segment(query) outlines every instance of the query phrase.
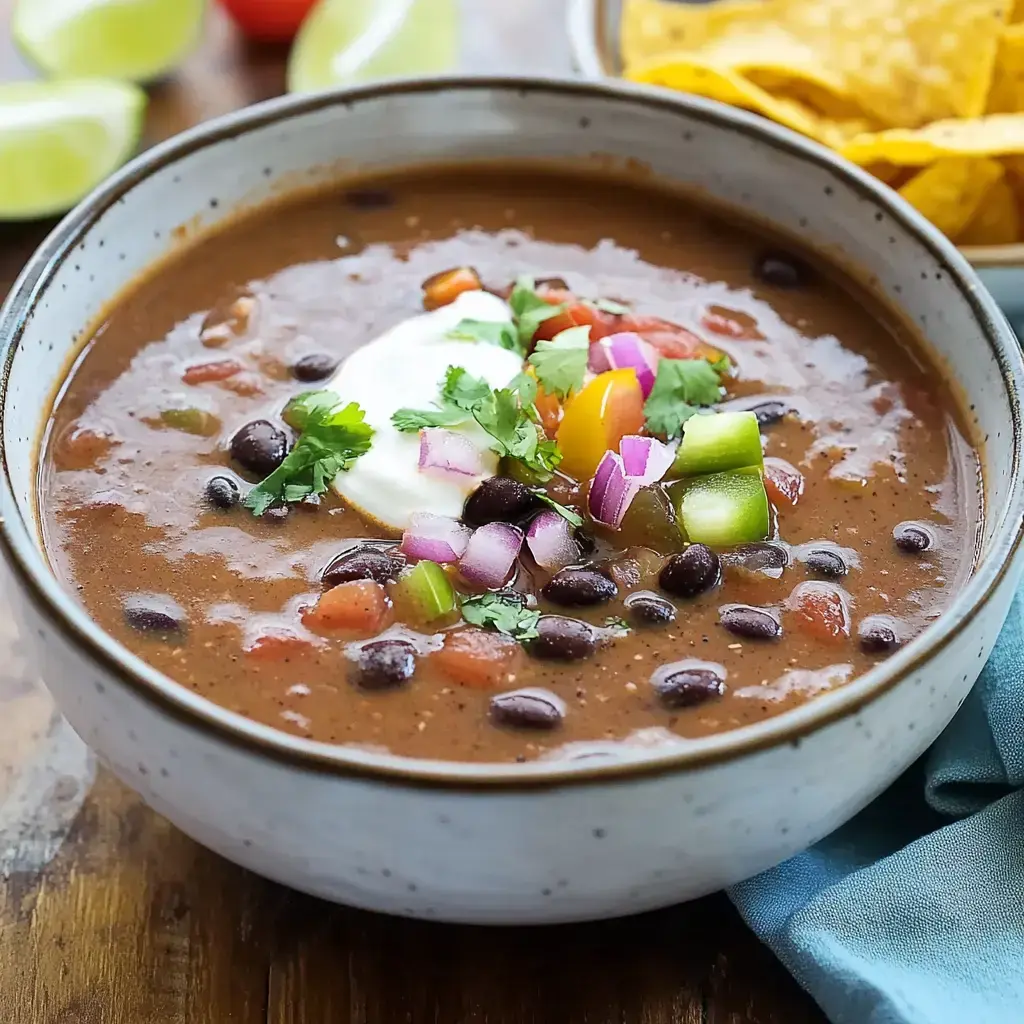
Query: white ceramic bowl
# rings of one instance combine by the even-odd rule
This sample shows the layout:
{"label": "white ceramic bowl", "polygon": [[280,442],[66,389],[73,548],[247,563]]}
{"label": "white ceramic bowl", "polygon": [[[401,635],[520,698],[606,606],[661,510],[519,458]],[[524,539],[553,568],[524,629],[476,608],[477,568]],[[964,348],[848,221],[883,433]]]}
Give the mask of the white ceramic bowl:
{"label": "white ceramic bowl", "polygon": [[[622,74],[622,63],[619,44],[624,0],[567,0],[567,26],[574,65],[584,75],[592,78],[617,77]],[[1005,245],[967,247],[961,250],[978,272],[979,276],[1014,325],[1019,335],[1024,335],[1024,242]],[[682,2],[701,3],[708,0],[678,0]]]}
{"label": "white ceramic bowl", "polygon": [[[693,898],[756,873],[810,844],[852,816],[922,753],[952,716],[974,681],[999,631],[1021,570],[1020,390],[1024,367],[1006,323],[962,256],[909,207],[825,150],[758,118],[715,104],[627,86],[567,80],[453,79],[378,85],[325,95],[278,100],[205,125],[145,154],[102,187],[59,226],[24,270],[0,317],[4,470],[0,499],[8,570],[23,596],[17,610],[46,680],[75,729],[120,778],[195,839],[260,874],[333,900],[400,914],[473,922],[552,922],[613,916]],[[568,764],[478,765],[421,761],[310,742],[228,713],[156,672],[99,630],[48,570],[34,518],[35,455],[41,417],[84,328],[133,277],[168,249],[179,224],[214,222],[275,192],[275,184],[323,181],[342,168],[390,167],[420,160],[510,157],[585,158],[594,152],[645,164],[655,173],[759,217],[766,210],[777,227],[863,269],[881,292],[919,324],[973,405],[985,444],[988,509],[977,572],[938,622],[868,675],[771,721],[665,749]]]}

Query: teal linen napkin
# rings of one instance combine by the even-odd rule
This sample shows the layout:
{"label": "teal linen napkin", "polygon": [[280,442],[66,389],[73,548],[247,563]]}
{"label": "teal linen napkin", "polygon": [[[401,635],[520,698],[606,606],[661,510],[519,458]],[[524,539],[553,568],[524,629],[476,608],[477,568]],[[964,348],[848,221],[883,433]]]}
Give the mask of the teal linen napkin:
{"label": "teal linen napkin", "polygon": [[1018,596],[983,674],[955,718],[921,762],[852,821],[804,853],[732,889],[729,895],[749,924],[836,1024],[1024,1024],[1024,785],[1024,596]]}

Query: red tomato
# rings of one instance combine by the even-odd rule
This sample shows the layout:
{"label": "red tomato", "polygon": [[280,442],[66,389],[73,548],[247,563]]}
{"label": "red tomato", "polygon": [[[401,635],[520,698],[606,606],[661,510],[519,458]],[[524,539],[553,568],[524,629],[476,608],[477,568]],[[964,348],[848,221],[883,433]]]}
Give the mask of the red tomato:
{"label": "red tomato", "polygon": [[776,507],[792,507],[796,505],[804,490],[804,478],[798,469],[785,460],[775,457],[765,457],[764,462],[764,478],[765,488],[769,498]]}
{"label": "red tomato", "polygon": [[215,381],[223,381],[241,372],[244,368],[238,361],[231,359],[227,359],[191,365],[182,373],[182,379],[184,383],[191,385]]}
{"label": "red tomato", "polygon": [[816,581],[808,581],[798,585],[791,594],[788,604],[794,624],[800,631],[824,642],[834,642],[850,636],[850,617],[845,597],[839,589],[830,584]]}
{"label": "red tomato", "polygon": [[479,689],[493,689],[506,684],[521,655],[521,648],[516,642],[503,635],[471,627],[446,634],[443,648],[432,655],[432,661],[437,665],[454,681],[462,685]]}
{"label": "red tomato", "polygon": [[307,14],[315,4],[317,0],[220,0],[220,4],[229,14],[244,34],[251,39],[264,42],[289,42],[294,37]]}

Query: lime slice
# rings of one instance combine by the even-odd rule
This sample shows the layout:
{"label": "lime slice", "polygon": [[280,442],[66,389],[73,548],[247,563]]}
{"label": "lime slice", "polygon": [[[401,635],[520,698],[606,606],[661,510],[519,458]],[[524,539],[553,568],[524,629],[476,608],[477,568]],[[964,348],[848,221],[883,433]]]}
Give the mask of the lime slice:
{"label": "lime slice", "polygon": [[288,70],[288,88],[295,92],[313,91],[334,85],[393,76],[403,76],[439,72],[454,67],[458,60],[459,32],[458,0],[320,0],[303,24],[292,50]]}
{"label": "lime slice", "polygon": [[106,77],[134,81],[146,81],[156,78],[176,66],[199,38],[206,0],[17,0],[11,26],[14,39],[29,57],[50,75],[68,77]]}
{"label": "lime slice", "polygon": [[55,214],[68,209],[131,156],[138,142],[146,101],[143,91],[129,84],[92,79],[43,82],[17,82],[0,85],[0,220],[22,220]]}

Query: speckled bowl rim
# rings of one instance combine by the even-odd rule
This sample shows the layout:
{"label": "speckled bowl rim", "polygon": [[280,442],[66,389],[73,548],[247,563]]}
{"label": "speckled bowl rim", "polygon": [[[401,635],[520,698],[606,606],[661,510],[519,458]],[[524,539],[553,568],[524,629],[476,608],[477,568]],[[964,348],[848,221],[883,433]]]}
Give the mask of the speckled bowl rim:
{"label": "speckled bowl rim", "polygon": [[417,787],[527,789],[588,783],[598,784],[700,768],[785,744],[797,746],[807,734],[856,713],[933,658],[974,621],[1001,582],[1023,537],[1024,483],[1020,469],[1022,429],[1019,395],[1024,389],[1024,362],[1007,322],[965,259],[936,229],[897,196],[829,150],[771,122],[712,101],[622,82],[511,75],[497,77],[453,76],[396,80],[314,94],[282,97],[212,120],[152,148],[111,177],[61,221],[28,262],[0,311],[0,336],[3,346],[0,373],[0,418],[5,419],[8,381],[13,361],[29,316],[58,269],[101,216],[139,181],[199,150],[280,120],[332,107],[347,107],[389,95],[434,94],[450,90],[549,94],[685,112],[687,116],[758,139],[759,143],[816,165],[881,209],[923,245],[959,288],[997,360],[1011,408],[1014,449],[1007,500],[987,552],[964,589],[938,620],[892,657],[850,683],[769,720],[724,733],[639,753],[617,761],[537,761],[524,764],[451,762],[415,758],[311,741],[250,720],[203,698],[154,669],[105,633],[57,580],[47,561],[36,521],[26,522],[15,500],[4,445],[2,459],[0,548],[31,602],[86,657],[102,665],[136,696],[156,705],[162,712],[239,748],[313,772],[394,782]]}
{"label": "speckled bowl rim", "polygon": [[[603,9],[606,0],[568,0],[566,11],[566,25],[573,64],[581,74],[588,78],[599,79],[610,78],[618,80],[620,75],[620,63],[617,42],[605,38]],[[959,249],[973,266],[980,269],[1024,267],[1024,241],[1010,244],[985,246],[964,246]]]}

